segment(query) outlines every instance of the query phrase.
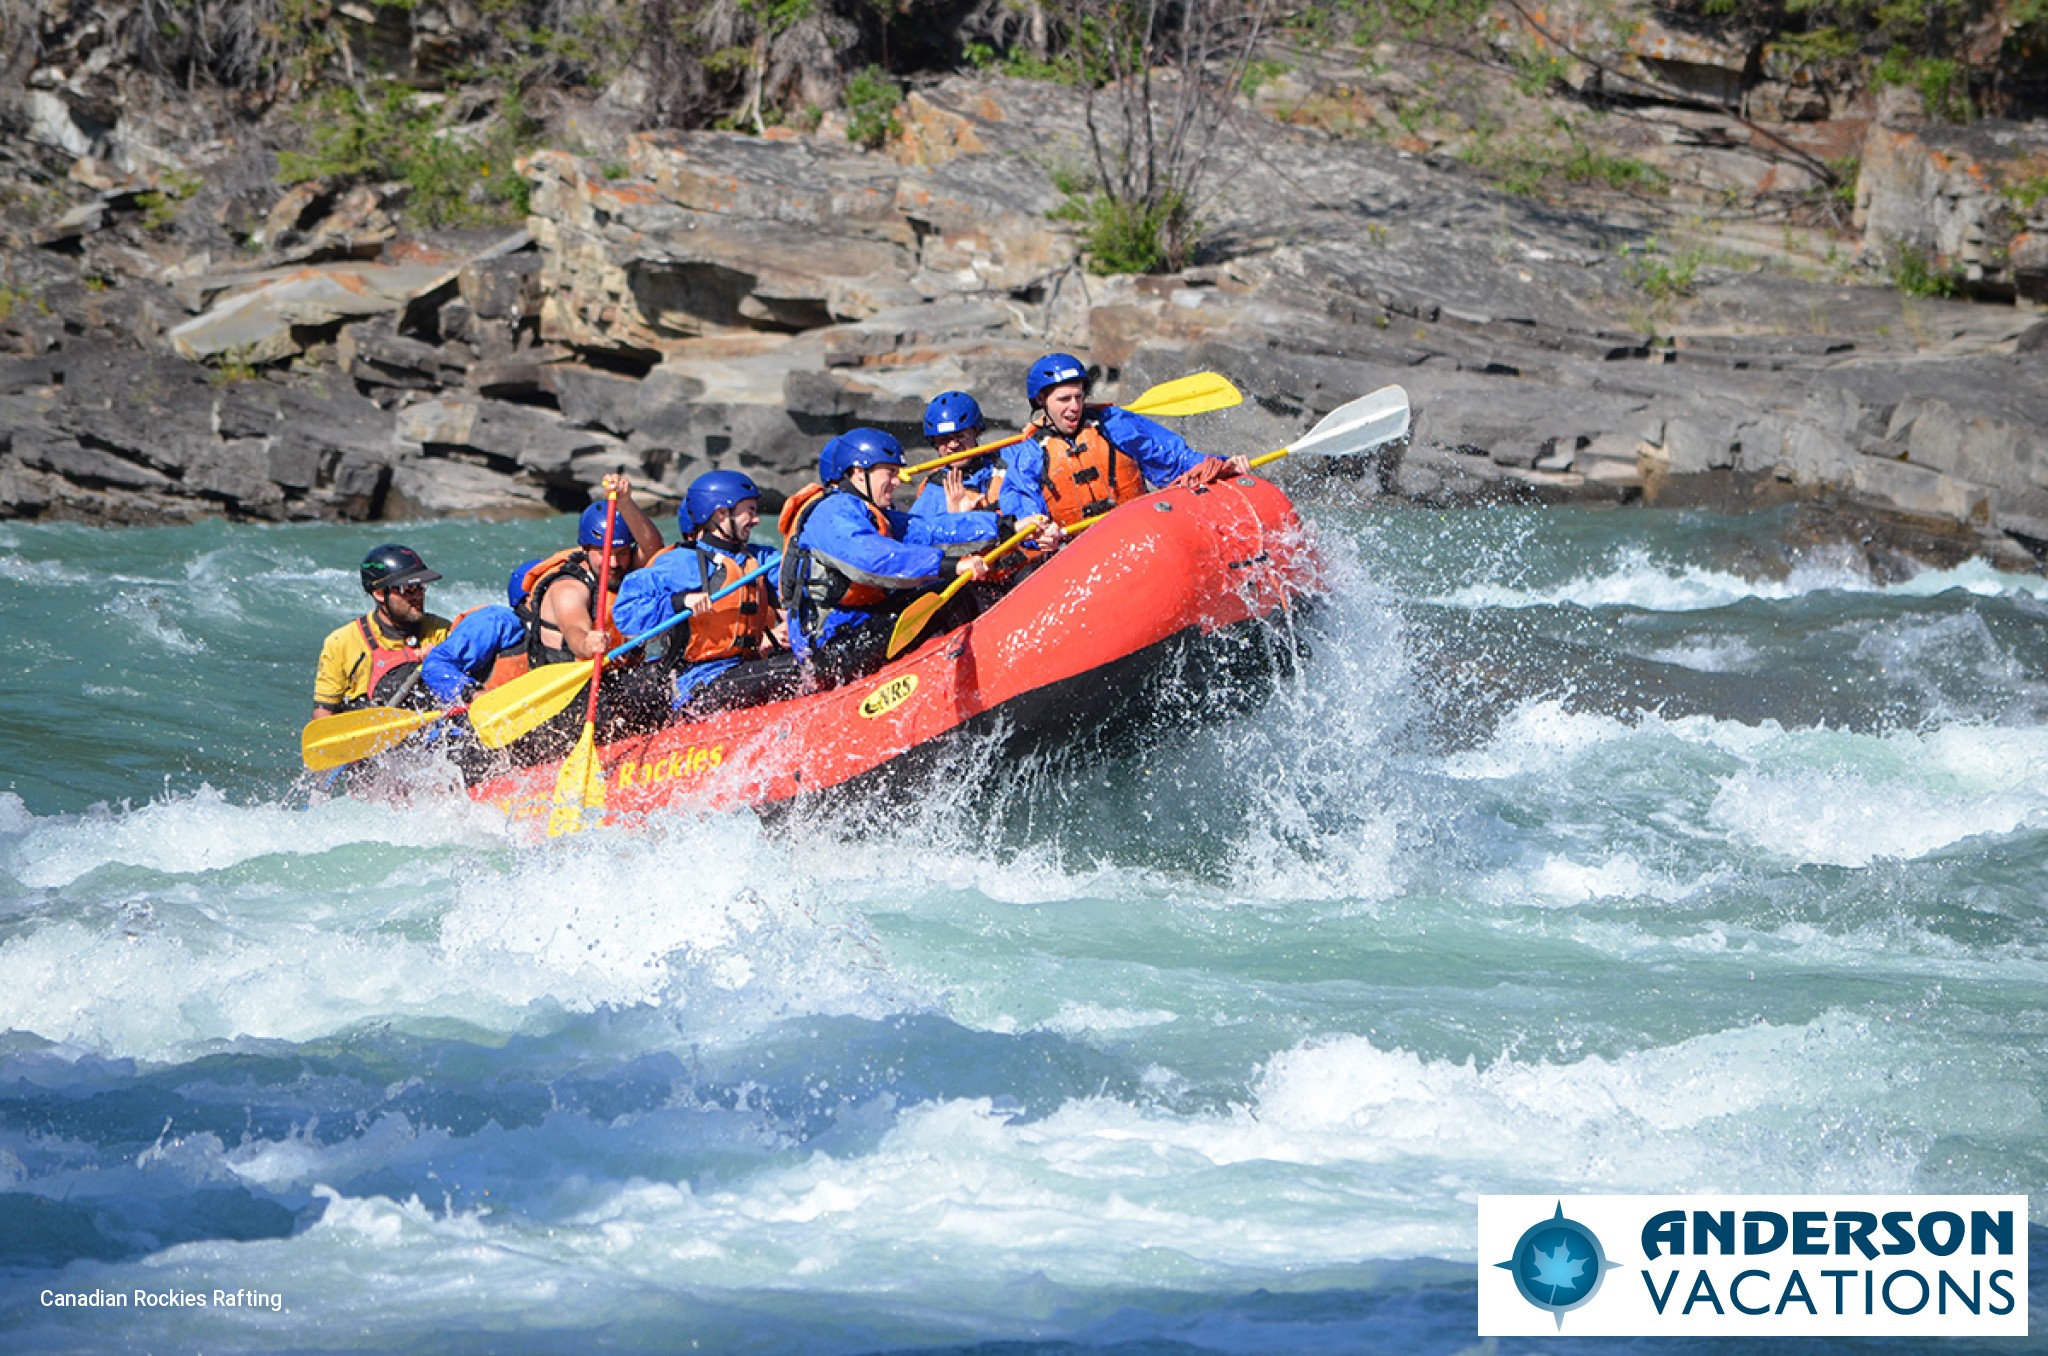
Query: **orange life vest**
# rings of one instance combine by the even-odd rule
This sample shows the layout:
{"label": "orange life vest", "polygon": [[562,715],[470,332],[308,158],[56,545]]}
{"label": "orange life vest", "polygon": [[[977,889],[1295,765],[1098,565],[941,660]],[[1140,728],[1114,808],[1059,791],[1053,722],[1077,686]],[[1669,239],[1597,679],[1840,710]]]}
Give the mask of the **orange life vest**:
{"label": "orange life vest", "polygon": [[815,481],[807,484],[785,499],[778,516],[777,526],[786,544],[793,543],[798,528],[808,506],[821,497],[824,492],[823,486]]}
{"label": "orange life vest", "polygon": [[1073,440],[1043,428],[1034,435],[1046,454],[1046,467],[1040,489],[1051,514],[1060,525],[1067,528],[1144,494],[1143,475],[1135,459],[1110,442],[1090,411]]}
{"label": "orange life vest", "polygon": [[[774,600],[772,588],[764,575],[713,603],[707,612],[694,616],[687,624],[687,637],[680,661],[691,664],[725,658],[750,658],[758,655],[772,623],[770,613]],[[697,553],[702,592],[713,595],[759,563],[710,551],[694,541],[690,545]],[[655,558],[683,548],[681,544],[665,547]],[[675,610],[683,610],[678,597]]]}
{"label": "orange life vest", "polygon": [[[565,578],[574,578],[583,583],[595,602],[599,581],[590,569],[585,548],[573,547],[555,553],[535,563],[524,578],[526,596],[521,608],[527,620],[528,636],[526,659],[531,666],[582,659],[562,645],[546,645],[540,638],[543,625],[562,634],[554,623],[541,620],[544,592]],[[605,649],[610,650],[623,643],[625,636],[607,622],[605,633]],[[615,588],[619,580],[612,581]]]}
{"label": "orange life vest", "polygon": [[526,654],[518,650],[502,651],[494,657],[492,669],[481,686],[486,690],[501,686],[529,672],[531,666]]}
{"label": "orange life vest", "polygon": [[[754,580],[715,602],[708,611],[693,619],[683,660],[690,663],[734,657],[751,658],[760,652],[768,630],[772,591],[764,576]],[[751,568],[747,562],[707,552],[698,546],[700,565],[707,593],[715,593]]]}

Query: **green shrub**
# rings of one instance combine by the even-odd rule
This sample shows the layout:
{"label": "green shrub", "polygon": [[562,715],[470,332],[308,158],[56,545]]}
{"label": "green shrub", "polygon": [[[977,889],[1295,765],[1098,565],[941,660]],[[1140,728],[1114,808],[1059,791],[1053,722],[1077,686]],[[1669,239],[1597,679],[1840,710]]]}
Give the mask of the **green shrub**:
{"label": "green shrub", "polygon": [[1514,71],[1512,83],[1519,92],[1528,97],[1535,98],[1547,94],[1552,88],[1565,85],[1572,68],[1572,63],[1552,53],[1532,50],[1518,50],[1511,53],[1509,59]]}
{"label": "green shrub", "polygon": [[1959,271],[1937,269],[1924,252],[1915,247],[1902,247],[1893,254],[1887,270],[1895,286],[1906,295],[1920,297],[1938,296],[1943,297],[1953,296],[1960,291],[1963,280]]}
{"label": "green shrub", "polygon": [[1851,153],[1826,161],[1827,167],[1834,177],[1834,185],[1831,191],[1832,200],[1844,206],[1853,207],[1860,177],[1861,164],[1860,155]]}
{"label": "green shrub", "polygon": [[1070,193],[1062,207],[1053,213],[1054,218],[1083,224],[1083,246],[1090,272],[1100,275],[1137,274],[1172,271],[1185,265],[1196,244],[1200,228],[1183,196],[1171,193],[1155,203],[1117,199],[1105,193]]}
{"label": "green shrub", "polygon": [[2023,213],[2031,212],[2044,198],[2048,198],[2048,173],[2036,173],[2004,186],[2001,191],[2003,195]]}
{"label": "green shrub", "polygon": [[172,224],[176,216],[176,203],[166,194],[159,191],[149,191],[137,195],[136,204],[142,211],[142,224],[146,230],[160,230]]}
{"label": "green shrub", "polygon": [[1241,91],[1248,98],[1255,97],[1261,88],[1289,71],[1288,63],[1268,58],[1260,58],[1247,63],[1241,82]]}
{"label": "green shrub", "polygon": [[1602,184],[1620,191],[1642,190],[1662,195],[1669,190],[1669,182],[1666,176],[1645,162],[1622,156],[1615,156],[1583,143],[1577,143],[1559,165],[1560,171],[1569,182]]}
{"label": "green shrub", "polygon": [[1666,255],[1656,237],[1651,237],[1642,247],[1627,247],[1622,251],[1624,275],[1632,286],[1659,302],[1666,302],[1693,295],[1697,287],[1699,269],[1707,260],[1707,251],[1696,247],[1683,248],[1674,255]]}
{"label": "green shrub", "polygon": [[1460,158],[1494,179],[1502,189],[1520,196],[1559,196],[1559,185],[1600,185],[1617,191],[1662,196],[1669,192],[1669,178],[1646,162],[1609,153],[1580,139],[1578,128],[1560,118],[1554,128],[1566,138],[1561,146],[1556,139],[1540,140],[1526,135],[1506,142],[1496,141],[1483,127],[1475,139],[1457,152]]}
{"label": "green shrub", "polygon": [[409,190],[408,207],[429,225],[460,225],[512,219],[526,214],[528,185],[513,166],[515,158],[535,137],[538,127],[509,98],[501,103],[496,121],[479,136],[449,124],[441,108],[422,103],[413,91],[393,84],[376,100],[346,89],[330,91],[306,111],[311,150],[279,152],[279,177],[288,184],[316,178],[404,182]]}
{"label": "green shrub", "polygon": [[1339,0],[1338,9],[1356,19],[1369,37],[1400,36],[1415,38],[1466,34],[1476,29],[1492,7],[1493,0]]}
{"label": "green shrub", "polygon": [[142,214],[142,225],[149,230],[160,230],[175,222],[178,204],[198,192],[204,181],[196,174],[179,170],[168,170],[159,175],[157,188],[137,195],[135,201]]}
{"label": "green shrub", "polygon": [[1824,26],[1802,32],[1787,32],[1776,35],[1771,44],[1795,59],[1807,61],[1845,60],[1856,56],[1861,49],[1861,39],[1855,32],[1833,26]]}
{"label": "green shrub", "polygon": [[226,385],[255,380],[261,377],[261,365],[253,359],[253,349],[248,346],[235,346],[216,355],[210,379],[214,385]]}
{"label": "green shrub", "polygon": [[1915,56],[1903,47],[1893,47],[1873,68],[1871,78],[1874,89],[1903,84],[1919,91],[1928,115],[1953,123],[1968,122],[1973,115],[1967,72],[1960,62],[1945,58]]}
{"label": "green shrub", "polygon": [[843,95],[848,113],[848,136],[851,141],[875,150],[901,131],[897,111],[902,101],[902,90],[887,78],[879,67],[869,66],[856,74],[848,83]]}

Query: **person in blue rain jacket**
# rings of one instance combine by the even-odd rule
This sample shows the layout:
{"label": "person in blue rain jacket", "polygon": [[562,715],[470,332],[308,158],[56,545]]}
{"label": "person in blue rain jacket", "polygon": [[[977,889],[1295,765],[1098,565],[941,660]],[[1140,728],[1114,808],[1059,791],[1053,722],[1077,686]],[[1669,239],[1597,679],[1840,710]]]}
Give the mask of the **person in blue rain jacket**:
{"label": "person in blue rain jacket", "polygon": [[1079,359],[1061,352],[1040,357],[1027,371],[1026,392],[1034,411],[1026,430],[1030,437],[1006,450],[998,506],[1000,513],[1016,518],[1044,514],[1066,530],[1154,489],[1181,482],[1197,484],[1249,471],[1248,459],[1212,457],[1194,450],[1181,436],[1152,420],[1114,406],[1088,404],[1092,380]]}
{"label": "person in blue rain jacket", "polygon": [[[626,579],[613,606],[614,621],[629,637],[650,631],[685,612],[691,619],[675,626],[657,642],[656,658],[674,674],[675,707],[695,716],[792,694],[800,683],[797,667],[787,655],[786,635],[775,593],[781,551],[749,541],[760,519],[760,491],[751,478],[735,470],[714,470],[694,479],[677,514],[682,540]],[[765,565],[766,573],[714,600],[715,595]]]}
{"label": "person in blue rain jacket", "polygon": [[[929,475],[909,511],[913,518],[933,518],[947,513],[997,509],[1002,471],[998,454],[994,450]],[[978,445],[985,438],[986,422],[978,402],[965,392],[947,391],[932,399],[923,415],[923,433],[935,457],[951,456]]]}
{"label": "person in blue rain jacket", "polygon": [[474,609],[460,615],[443,641],[428,653],[422,664],[422,682],[443,705],[466,701],[479,687],[501,683],[526,672],[527,625],[520,613],[508,606],[496,604]]}
{"label": "person in blue rain jacket", "polygon": [[892,506],[904,457],[899,440],[881,429],[857,428],[828,442],[820,455],[819,488],[785,515],[788,544],[781,575],[780,596],[789,624],[791,647],[821,686],[833,686],[873,672],[886,662],[886,648],[896,615],[919,594],[943,586],[959,573],[982,579],[989,569],[981,556],[1002,537],[998,514],[982,511],[914,518]]}

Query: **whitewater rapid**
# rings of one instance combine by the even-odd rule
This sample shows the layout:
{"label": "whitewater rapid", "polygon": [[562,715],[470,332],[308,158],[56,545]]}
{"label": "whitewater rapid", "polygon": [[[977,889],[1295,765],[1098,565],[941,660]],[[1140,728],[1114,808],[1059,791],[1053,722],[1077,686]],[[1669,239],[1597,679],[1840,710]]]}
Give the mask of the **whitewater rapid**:
{"label": "whitewater rapid", "polygon": [[[291,766],[315,642],[348,597],[342,528],[0,529],[0,606],[27,629],[0,720],[0,1269],[0,1326],[8,1351],[361,1349],[881,1351],[982,1343],[1175,1344],[1206,1351],[1468,1348],[1479,1193],[2021,1191],[2043,1223],[2048,821],[2042,582],[1968,567],[1880,585],[1838,556],[1747,572],[1759,524],[1657,514],[1388,515],[1336,508],[1310,512],[1340,587],[1306,626],[1314,655],[1257,713],[1106,764],[995,766],[967,750],[950,794],[886,808],[858,832],[828,818],[693,815],[539,844],[445,787],[393,804],[320,796]],[[456,604],[485,600],[520,527],[437,524],[414,532]],[[41,1301],[49,1291],[277,1293],[281,1305],[73,1309]]]}

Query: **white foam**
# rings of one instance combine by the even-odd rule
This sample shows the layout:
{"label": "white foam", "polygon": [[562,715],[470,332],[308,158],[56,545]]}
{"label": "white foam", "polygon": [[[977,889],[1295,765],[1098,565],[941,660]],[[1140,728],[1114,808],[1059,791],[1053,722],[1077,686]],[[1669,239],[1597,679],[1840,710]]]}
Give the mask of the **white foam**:
{"label": "white foam", "polygon": [[[1974,1095],[1970,1071],[1944,1072],[1937,1048],[1914,1050],[1922,1080],[1901,1080],[1900,1033],[1876,1033],[1858,1018],[1831,1013],[1803,1026],[1759,1024],[1700,1035],[1667,1047],[1554,1062],[1503,1057],[1491,1063],[1424,1059],[1358,1035],[1306,1043],[1273,1059],[1259,1085],[1259,1116],[1290,1136],[1294,1154],[1397,1160],[1411,1156],[1490,1184],[1485,1190],[1909,1190],[1919,1154],[1945,1127],[1974,1122]],[[1886,1124],[1915,1126],[1910,1133],[1879,1131]]]}
{"label": "white foam", "polygon": [[351,844],[376,843],[426,850],[504,841],[503,818],[458,796],[424,796],[402,808],[363,799],[337,799],[300,811],[275,803],[238,806],[208,785],[134,809],[99,807],[85,815],[35,820],[26,836],[6,849],[5,868],[28,885],[59,889],[102,867],[120,863],[172,875],[217,871],[266,856],[317,856]]}
{"label": "white foam", "polygon": [[862,921],[763,839],[751,816],[676,821],[659,832],[586,834],[520,856],[505,875],[494,872],[464,882],[440,929],[440,944],[451,963],[509,978],[510,990],[576,1009],[635,1003],[712,1007],[729,1029],[795,1012],[851,1012],[878,1017],[903,996],[877,966],[879,955]]}
{"label": "white foam", "polygon": [[1064,1002],[1053,1016],[1038,1024],[1038,1029],[1080,1037],[1103,1032],[1124,1032],[1165,1025],[1178,1020],[1177,1013],[1162,1009],[1141,1010],[1106,1006],[1094,1003]]}
{"label": "white foam", "polygon": [[29,811],[23,798],[17,792],[0,790],[0,834],[11,835],[27,832],[35,822],[36,817]]}
{"label": "white foam", "polygon": [[1845,562],[1812,561],[1804,564],[1780,580],[1756,579],[1698,566],[1658,561],[1644,546],[1630,545],[1618,549],[1611,560],[1574,578],[1545,586],[1523,587],[1488,579],[1468,584],[1433,600],[1442,605],[1477,610],[1569,606],[1592,608],[1624,606],[1648,611],[1681,612],[1719,608],[1750,599],[1783,600],[1823,591],[1871,591],[1875,587],[1864,573]]}
{"label": "white foam", "polygon": [[1885,859],[1914,860],[1978,835],[2002,835],[2048,818],[2048,731],[1962,726],[1925,733],[1899,732],[1874,737],[1803,731],[1785,734],[1749,767],[1723,780],[1709,816],[1736,840],[1794,860],[1854,867]]}
{"label": "white foam", "polygon": [[1707,673],[1736,673],[1753,671],[1765,658],[1756,647],[1741,639],[1730,637],[1715,637],[1698,639],[1648,652],[1646,658]]}
{"label": "white foam", "polygon": [[[663,1184],[626,1184],[600,1192],[547,1245],[732,1286],[772,1283],[795,1266],[824,1287],[863,1287],[878,1258],[917,1255],[921,1293],[976,1292],[997,1279],[1038,1274],[1060,1285],[1202,1284],[1265,1273],[1280,1258],[1289,1270],[1350,1265],[1367,1257],[1468,1256],[1473,1242],[1469,1211],[1444,1208],[1444,1196],[1515,1190],[1911,1190],[1920,1158],[1938,1135],[1973,1125],[2023,1125],[2029,1100],[1974,1086],[1971,1070],[1946,1070],[1937,1045],[1832,1013],[1803,1026],[1750,1025],[1615,1057],[1439,1061],[1353,1035],[1307,1041],[1273,1057],[1242,1108],[1182,1116],[1103,1097],[1078,1098],[1037,1119],[1020,1119],[976,1098],[906,1108],[874,1146],[848,1158],[821,1154],[730,1186],[696,1191]],[[1900,1121],[1917,1127],[1907,1135],[1877,1128]]]}
{"label": "white foam", "polygon": [[1474,581],[1431,600],[1442,605],[1478,610],[1570,606],[1589,608],[1626,607],[1655,612],[1686,612],[1724,607],[1748,600],[1785,601],[1819,593],[1855,593],[1926,599],[1957,589],[1976,596],[2048,599],[2048,578],[1998,571],[1987,562],[1976,558],[1946,570],[1924,570],[1906,579],[1880,584],[1872,580],[1857,558],[1845,551],[1811,552],[1781,579],[1753,578],[1696,565],[1663,560],[1641,545],[1626,545],[1614,551],[1610,559],[1570,579],[1545,585],[1524,586],[1493,580]]}
{"label": "white foam", "polygon": [[100,606],[98,610],[123,622],[129,635],[160,651],[180,656],[190,656],[207,652],[205,641],[189,633],[177,620],[186,614],[185,603],[166,590],[158,588],[129,588]]}
{"label": "white foam", "polygon": [[1934,597],[1955,589],[1980,597],[2019,597],[2048,600],[2048,579],[2038,574],[2025,574],[1997,569],[1990,561],[1981,557],[1973,557],[1951,568],[1922,570],[1911,577],[1888,585],[1886,592],[1908,597]]}
{"label": "white foam", "polygon": [[104,583],[105,575],[61,561],[51,560],[31,560],[9,552],[0,556],[0,578],[28,585],[45,588],[76,585],[98,585]]}
{"label": "white foam", "polygon": [[403,809],[360,801],[332,802],[307,811],[232,806],[210,791],[133,810],[65,819],[24,819],[0,848],[12,875],[55,894],[0,944],[0,990],[15,994],[9,1024],[87,1050],[166,1059],[210,1041],[250,1037],[304,1041],[372,1020],[457,1020],[484,1030],[518,1031],[561,1012],[652,1004],[692,1011],[694,1039],[742,1038],[761,1024],[799,1013],[842,1012],[875,1016],[923,1001],[894,978],[859,915],[828,904],[744,815],[678,824],[664,833],[602,830],[557,843],[518,846],[498,816],[459,797],[422,799]]}
{"label": "white foam", "polygon": [[[1573,776],[1606,780],[1617,755],[1639,768],[1662,761],[1717,769],[1732,758],[1737,767],[1713,775],[1714,795],[1707,805],[1676,805],[1673,811],[1724,834],[1733,842],[1797,861],[1859,867],[1881,859],[1915,859],[1978,835],[2002,835],[2048,819],[2048,730],[1979,726],[1867,734],[1825,729],[1784,729],[1772,722],[1752,725],[1706,717],[1671,719],[1645,713],[1631,720],[1568,709],[1557,701],[1536,701],[1515,708],[1485,746],[1451,756],[1443,767],[1461,780],[1554,785]],[[1697,779],[1667,778],[1677,788]]]}
{"label": "white foam", "polygon": [[1620,745],[1639,744],[1647,748],[1663,740],[1738,753],[1769,741],[1777,735],[1776,725],[1750,726],[1703,717],[1672,720],[1647,713],[1628,719],[1596,712],[1574,711],[1558,700],[1547,699],[1521,703],[1501,722],[1486,745],[1450,755],[1442,764],[1447,775],[1462,780],[1495,780],[1522,777],[1552,777]]}
{"label": "white foam", "polygon": [[1566,908],[1601,900],[1645,899],[1671,904],[1694,894],[1698,883],[1675,881],[1650,871],[1632,855],[1623,852],[1594,861],[1582,861],[1560,854],[1546,854],[1534,868],[1501,871],[1486,880],[1478,891],[1480,897],[1502,904],[1532,904],[1539,907]]}
{"label": "white foam", "polygon": [[1858,868],[1883,859],[1913,860],[1977,835],[2009,833],[2043,812],[2043,797],[2037,792],[1974,797],[1943,794],[1924,788],[1876,780],[1853,772],[1815,770],[1781,775],[1744,773],[1729,779],[1714,801],[1710,817],[1735,840],[1796,861]]}

